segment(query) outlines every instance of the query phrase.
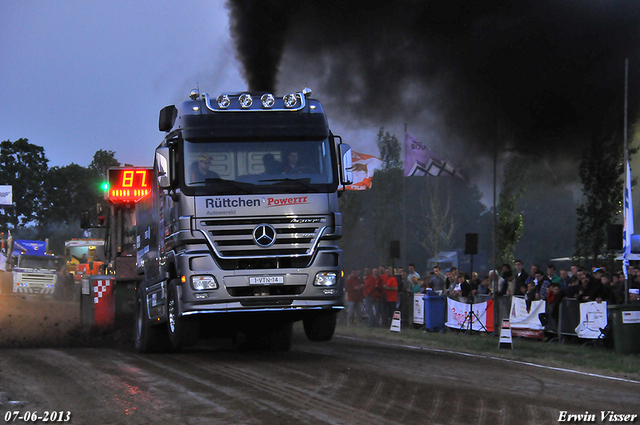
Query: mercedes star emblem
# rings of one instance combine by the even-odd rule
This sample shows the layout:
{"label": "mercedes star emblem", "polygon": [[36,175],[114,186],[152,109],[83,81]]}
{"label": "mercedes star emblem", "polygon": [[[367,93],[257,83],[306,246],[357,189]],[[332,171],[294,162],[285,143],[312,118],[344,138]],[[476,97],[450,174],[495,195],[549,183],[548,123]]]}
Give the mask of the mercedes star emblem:
{"label": "mercedes star emblem", "polygon": [[275,241],[276,237],[276,232],[274,228],[270,225],[266,224],[260,224],[255,228],[253,232],[253,236],[255,243],[259,246],[264,247],[268,247],[272,245]]}

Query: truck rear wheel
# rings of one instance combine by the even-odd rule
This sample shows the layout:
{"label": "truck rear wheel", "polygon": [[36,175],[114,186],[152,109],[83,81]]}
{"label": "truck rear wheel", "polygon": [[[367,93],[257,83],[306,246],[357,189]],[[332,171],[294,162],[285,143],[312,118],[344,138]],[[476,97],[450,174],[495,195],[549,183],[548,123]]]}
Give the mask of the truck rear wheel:
{"label": "truck rear wheel", "polygon": [[179,302],[177,286],[178,280],[172,280],[169,285],[168,296],[168,303],[167,310],[168,318],[167,322],[169,339],[172,351],[178,351],[187,346],[193,345],[197,342],[199,334],[199,322],[193,319],[180,315],[179,306]]}
{"label": "truck rear wheel", "polygon": [[331,340],[335,331],[337,320],[337,314],[334,312],[323,313],[325,312],[303,318],[303,325],[307,338],[311,341],[315,341],[319,342]]}
{"label": "truck rear wheel", "polygon": [[143,353],[153,353],[166,351],[169,342],[164,327],[158,326],[151,326],[147,318],[146,305],[141,297],[137,297],[135,313],[135,326],[134,330],[135,346],[136,351]]}

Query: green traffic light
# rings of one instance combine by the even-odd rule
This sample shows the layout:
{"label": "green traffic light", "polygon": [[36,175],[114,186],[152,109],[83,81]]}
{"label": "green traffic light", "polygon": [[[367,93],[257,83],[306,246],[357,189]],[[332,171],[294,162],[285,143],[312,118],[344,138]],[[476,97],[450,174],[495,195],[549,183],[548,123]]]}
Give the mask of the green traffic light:
{"label": "green traffic light", "polygon": [[109,190],[109,183],[107,182],[103,182],[101,186],[103,191],[105,191],[105,192]]}

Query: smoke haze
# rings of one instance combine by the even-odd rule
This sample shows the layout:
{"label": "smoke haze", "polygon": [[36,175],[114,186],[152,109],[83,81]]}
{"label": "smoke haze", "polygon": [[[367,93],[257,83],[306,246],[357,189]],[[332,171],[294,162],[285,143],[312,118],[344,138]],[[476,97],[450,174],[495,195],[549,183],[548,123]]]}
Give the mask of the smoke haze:
{"label": "smoke haze", "polygon": [[556,181],[577,181],[576,166],[580,159],[582,145],[597,135],[607,134],[622,140],[624,101],[624,62],[629,58],[629,117],[632,124],[637,116],[640,96],[640,3],[633,1],[522,1],[471,2],[467,1],[370,1],[366,3],[337,1],[266,1],[254,2],[229,0],[232,32],[250,89],[276,88],[286,92],[308,84],[343,127],[361,128],[408,124],[411,133],[469,171],[484,168],[496,142],[499,150],[514,150],[543,160],[555,173]]}

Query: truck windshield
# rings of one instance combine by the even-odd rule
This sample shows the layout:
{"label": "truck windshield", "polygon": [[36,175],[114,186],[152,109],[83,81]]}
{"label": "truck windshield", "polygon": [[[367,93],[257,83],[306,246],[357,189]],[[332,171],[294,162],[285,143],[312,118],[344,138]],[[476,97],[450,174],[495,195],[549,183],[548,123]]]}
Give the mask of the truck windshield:
{"label": "truck windshield", "polygon": [[59,270],[64,266],[64,261],[61,257],[45,256],[19,255],[18,260],[17,267],[24,269]]}
{"label": "truck windshield", "polygon": [[184,165],[185,181],[187,188],[195,188],[197,192],[218,193],[274,193],[305,192],[329,192],[335,190],[337,184],[332,160],[330,143],[328,139],[317,141],[261,142],[234,142],[192,141],[184,140]]}

